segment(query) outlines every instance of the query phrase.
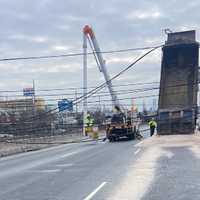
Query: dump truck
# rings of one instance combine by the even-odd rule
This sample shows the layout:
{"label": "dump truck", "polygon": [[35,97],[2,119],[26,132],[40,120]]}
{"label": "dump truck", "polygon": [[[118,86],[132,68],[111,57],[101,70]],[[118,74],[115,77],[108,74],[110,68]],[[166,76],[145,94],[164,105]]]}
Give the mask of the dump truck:
{"label": "dump truck", "polygon": [[198,69],[199,63],[198,59],[199,51],[199,45],[195,38],[195,30],[189,31],[168,33],[168,37],[166,42],[162,49],[161,77],[160,80],[159,101],[158,106],[158,125],[157,130],[159,135],[178,134],[189,134],[194,133],[195,128],[196,124],[197,112],[197,103],[198,81]]}

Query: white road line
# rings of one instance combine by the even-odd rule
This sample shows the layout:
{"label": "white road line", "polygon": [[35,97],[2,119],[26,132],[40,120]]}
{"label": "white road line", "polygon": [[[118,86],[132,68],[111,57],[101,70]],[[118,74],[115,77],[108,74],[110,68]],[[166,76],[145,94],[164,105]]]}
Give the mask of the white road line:
{"label": "white road line", "polygon": [[[36,154],[50,151],[54,150],[58,150],[62,149],[61,150],[66,147],[69,147],[70,150],[71,145],[72,146],[78,145],[74,143],[71,144],[63,144],[58,146],[50,147],[43,149],[33,151],[20,153],[21,154],[16,154],[0,158],[0,161],[5,161],[14,159],[18,158],[25,157]],[[68,149],[68,148],[66,149],[67,151]]]}
{"label": "white road line", "polygon": [[14,166],[9,169],[4,170],[3,173],[1,170],[0,177],[1,178],[6,176],[10,176],[14,174],[22,172],[22,171],[31,169],[37,167],[41,165],[47,164],[49,163],[58,161],[64,158],[70,157],[71,156],[85,151],[90,149],[92,148],[85,148],[87,149],[82,149],[72,152],[66,154],[60,155],[56,157],[55,156],[33,161],[25,165],[20,164],[22,165],[15,167],[17,166]]}
{"label": "white road line", "polygon": [[75,154],[77,154],[83,151],[84,150],[78,150],[76,151],[62,155],[62,156],[59,157],[64,158],[65,158]]}
{"label": "white road line", "polygon": [[104,182],[100,185],[92,192],[86,197],[82,200],[91,200],[96,193],[106,184],[108,183],[106,182]]}
{"label": "white road line", "polygon": [[61,167],[71,167],[75,165],[71,163],[67,163],[65,164],[57,164],[54,166]]}
{"label": "white road line", "polygon": [[139,153],[141,150],[142,149],[137,149],[134,153],[135,155]]}
{"label": "white road line", "polygon": [[48,169],[44,170],[29,170],[34,173],[34,172],[37,173],[54,173],[62,171],[59,169]]}

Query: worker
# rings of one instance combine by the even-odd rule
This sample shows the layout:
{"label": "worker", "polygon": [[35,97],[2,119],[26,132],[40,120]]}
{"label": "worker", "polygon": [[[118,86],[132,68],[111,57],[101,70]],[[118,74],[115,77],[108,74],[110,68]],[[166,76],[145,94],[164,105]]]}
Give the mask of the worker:
{"label": "worker", "polygon": [[155,118],[152,118],[149,123],[150,129],[150,136],[153,136],[154,135],[155,129],[157,126],[157,124],[155,120],[153,119]]}
{"label": "worker", "polygon": [[87,128],[88,127],[90,126],[90,121],[91,117],[90,114],[87,114],[85,122]]}
{"label": "worker", "polygon": [[91,114],[87,114],[85,122],[86,126],[86,137],[90,131],[91,132],[92,132],[92,128],[94,124],[94,119],[89,115]]}

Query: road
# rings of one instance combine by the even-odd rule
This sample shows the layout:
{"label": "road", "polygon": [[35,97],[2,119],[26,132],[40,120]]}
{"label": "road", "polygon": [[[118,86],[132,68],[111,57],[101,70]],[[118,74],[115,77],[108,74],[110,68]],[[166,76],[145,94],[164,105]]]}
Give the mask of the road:
{"label": "road", "polygon": [[200,158],[199,154],[200,138],[198,138],[199,144],[196,138],[188,142],[191,139],[181,137],[172,144],[175,138],[158,137],[154,136],[153,138],[148,138],[141,141],[122,141],[114,143],[102,142],[90,142],[84,143],[63,145],[37,151],[20,154],[3,158],[0,159],[0,199],[3,200],[101,200],[131,200],[136,199],[149,200],[168,199],[172,200],[177,199],[200,199],[200,182],[198,177],[200,172]]}

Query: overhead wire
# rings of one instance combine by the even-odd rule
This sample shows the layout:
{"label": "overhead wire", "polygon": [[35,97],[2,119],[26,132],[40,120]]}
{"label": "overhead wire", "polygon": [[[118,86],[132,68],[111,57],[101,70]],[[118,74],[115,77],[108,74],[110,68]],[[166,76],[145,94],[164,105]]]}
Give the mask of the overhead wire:
{"label": "overhead wire", "polygon": [[[86,97],[84,96],[78,98],[75,100],[80,99],[80,100],[74,103],[78,103],[83,100],[85,99],[83,98],[88,98],[99,91],[100,90],[106,86],[104,85],[108,83],[105,83],[103,84],[98,87],[97,87],[92,91],[90,91],[89,95],[87,92]],[[145,56],[147,55],[154,50],[156,49],[153,49],[151,50],[138,59],[131,65],[130,65],[115,76],[108,81],[111,81],[119,76],[126,71],[141,59]],[[158,48],[157,46],[156,50]]]}
{"label": "overhead wire", "polygon": [[[157,90],[161,88],[158,86],[154,87],[141,88],[129,89],[120,89],[116,91],[116,94],[120,95],[123,94],[135,93],[140,92],[144,92],[152,90]],[[56,97],[61,96],[61,97],[65,96],[64,99],[67,96],[75,96],[75,94],[75,93],[55,93],[51,94],[47,93],[49,94],[39,94],[35,95],[39,98],[38,101],[40,101],[40,97]],[[110,96],[110,93],[107,91],[102,91],[95,94],[97,94],[97,95],[92,97]],[[177,83],[179,84],[165,86],[165,90],[167,88],[169,88],[184,86],[189,86],[188,83],[181,84]],[[6,97],[4,98],[15,97],[24,97],[24,95],[0,95],[0,97]],[[76,93],[77,95],[81,95],[82,93],[80,92],[78,93]],[[198,83],[192,84],[195,85],[200,83],[200,82],[196,82]],[[68,99],[74,99],[72,97]]]}
{"label": "overhead wire", "polygon": [[[44,59],[57,58],[72,57],[79,56],[83,56],[83,53],[69,53],[67,54],[52,55],[42,56],[35,56],[19,57],[14,57],[0,58],[0,62],[10,61],[25,60],[33,60]],[[117,50],[101,51],[98,52],[96,50],[95,53],[109,54],[114,53],[119,53],[126,52],[137,51],[146,50],[154,48],[158,46],[161,46],[159,45],[155,46],[151,46],[145,47],[134,48],[122,49]],[[89,53],[86,54],[88,55],[93,55],[93,52],[89,52]]]}
{"label": "overhead wire", "polygon": [[[35,92],[39,92],[52,91],[62,91],[73,90],[73,92],[85,89],[82,87],[70,87],[68,88],[58,88],[42,89],[36,89]],[[113,87],[125,87],[130,86],[145,85],[156,84],[154,83],[159,84],[159,82],[155,82],[155,81],[153,82],[143,82],[124,84],[113,84]],[[23,93],[23,90],[0,90],[0,93],[19,93],[17,92]],[[88,87],[88,89],[92,89],[97,87],[94,86],[90,86],[92,87]]]}
{"label": "overhead wire", "polygon": [[[148,91],[155,90],[159,89],[159,87],[153,87],[149,88],[142,88],[131,90],[121,90],[121,92],[118,92],[118,95],[124,95],[138,93],[143,93]],[[32,99],[23,99],[23,101],[19,100],[9,101],[3,101],[4,104],[3,104],[5,108],[5,103],[8,106],[13,107],[16,103],[17,107],[29,107],[27,104],[26,100],[28,100],[32,102]],[[166,87],[165,88],[165,89],[168,88],[182,86],[186,86],[184,85],[190,86],[187,84],[177,84],[175,85],[170,85]],[[62,98],[55,95],[56,98],[50,99],[44,99],[47,101],[57,101],[62,100]],[[131,99],[142,98],[146,97],[148,96],[142,96],[133,97],[127,98],[121,97],[120,99],[122,100],[127,99]],[[104,97],[110,96],[109,94],[106,94],[102,95],[93,95],[93,97]],[[94,103],[99,101],[100,100],[96,100],[94,101],[90,101],[87,103]],[[109,99],[103,99],[101,98],[101,101],[112,101]],[[75,98],[68,98],[68,100],[72,100]],[[153,96],[158,96],[158,94],[153,94]],[[149,98],[150,97],[152,97],[152,95],[148,95]],[[34,105],[30,106],[30,107],[34,107],[32,106]],[[170,95],[169,92],[168,95]],[[40,98],[39,101],[40,103]],[[0,103],[1,105],[1,101]]]}
{"label": "overhead wire", "polygon": [[[62,91],[73,90],[73,92],[77,91],[84,89],[83,87],[69,87],[67,88],[57,88],[41,89],[36,89],[35,92],[39,92],[52,91]],[[131,86],[148,85],[157,84],[161,83],[157,81],[154,81],[150,82],[138,82],[134,83],[118,84],[113,84],[113,87],[124,87]],[[23,90],[0,90],[0,93],[13,93],[16,92],[14,93],[22,92],[23,94]],[[92,86],[88,87],[88,89],[93,89],[97,87],[95,86]],[[176,83],[178,81],[171,81]],[[71,93],[73,94],[75,93]]]}
{"label": "overhead wire", "polygon": [[[152,52],[158,48],[162,47],[164,45],[159,45],[161,46],[152,47],[129,49],[120,50],[114,51],[103,51],[100,53],[114,53],[130,51],[143,50],[148,49],[152,49],[140,57],[134,62],[121,71],[110,79],[109,81],[104,83],[99,86],[96,87],[90,91],[85,95],[83,95],[73,100],[73,104],[75,105],[82,102],[85,98],[88,98],[92,96],[103,89],[109,82],[115,79],[121,75],[133,66],[139,61],[147,55]],[[54,58],[65,57],[76,56],[80,56],[84,54],[80,53],[76,54],[64,54],[60,55],[44,56],[40,56],[22,57],[8,58],[0,59],[0,62],[6,61],[23,60],[30,60],[39,59]],[[136,98],[143,98],[155,96],[155,95],[150,95],[148,96],[135,97]],[[156,88],[149,88],[149,90],[158,89],[159,89],[158,87]],[[94,52],[94,51],[87,54],[89,55],[94,54]],[[49,111],[56,111],[58,108],[54,109]],[[133,98],[129,98],[130,99],[134,99],[134,97],[131,97]],[[124,99],[128,99],[128,98],[121,98]],[[106,101],[111,101],[112,100],[108,100]],[[135,92],[137,91],[133,91],[131,92]],[[97,52],[95,52],[95,53],[99,53]],[[158,95],[156,95],[156,96],[160,96]],[[48,110],[47,114],[49,112]],[[176,94],[178,93],[173,93]],[[48,91],[47,89],[46,91]],[[105,101],[107,100],[103,100]]]}
{"label": "overhead wire", "polygon": [[[128,70],[138,62],[146,56],[154,51],[159,48],[163,46],[163,45],[155,47],[154,48],[145,53],[141,56],[139,57],[132,63],[126,67],[117,74],[111,78],[108,82],[104,82],[104,83],[100,85],[86,93],[86,95],[83,95],[77,98],[73,101],[72,101],[74,106],[75,105],[78,103],[82,102],[84,99],[89,97],[96,93],[106,86],[107,84],[121,75]],[[43,117],[47,117],[48,113],[49,114],[51,115],[54,111],[58,110],[57,113],[59,113],[60,112],[57,107],[48,111],[42,115]],[[28,118],[28,120],[34,120],[41,119],[41,116],[39,118],[34,116],[35,117]]]}

